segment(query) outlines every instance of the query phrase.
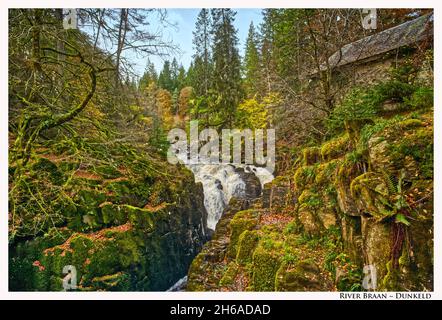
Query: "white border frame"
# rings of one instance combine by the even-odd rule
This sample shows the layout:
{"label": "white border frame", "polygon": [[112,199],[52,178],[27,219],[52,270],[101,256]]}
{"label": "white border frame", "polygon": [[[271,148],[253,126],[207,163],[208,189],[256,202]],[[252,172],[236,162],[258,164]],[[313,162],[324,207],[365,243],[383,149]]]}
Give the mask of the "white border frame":
{"label": "white border frame", "polygon": [[[35,299],[40,300],[49,299],[72,300],[90,299],[97,300],[105,299],[140,300],[223,300],[227,299],[236,300],[333,300],[340,299],[340,292],[8,292],[8,222],[7,218],[8,206],[8,153],[8,75],[7,67],[2,69],[0,77],[0,91],[2,110],[0,128],[0,201],[0,299]],[[440,37],[442,33],[442,26],[439,21],[439,14],[442,10],[442,2],[434,0],[404,0],[400,1],[360,0],[296,0],[274,0],[270,2],[263,0],[214,0],[209,2],[202,0],[188,0],[185,4],[178,0],[164,0],[160,2],[148,0],[127,0],[123,1],[115,0],[100,1],[96,0],[65,0],[61,3],[48,0],[33,1],[17,0],[1,0],[0,5],[0,21],[1,25],[0,38],[1,51],[0,55],[3,66],[8,66],[8,8],[40,7],[45,8],[59,7],[68,8],[109,7],[107,8],[132,7],[191,8],[214,7],[245,8],[360,8],[434,8],[435,14],[434,25],[435,79],[434,88],[441,88],[440,76],[442,63]],[[442,265],[442,257],[441,244],[442,239],[441,218],[435,215],[434,220],[434,290],[431,299],[442,299],[442,277],[440,273]],[[442,173],[439,169],[442,151],[440,142],[435,139],[434,151],[435,155],[434,186],[435,190],[434,205],[434,211],[438,212],[441,207],[442,199],[438,197],[440,190],[439,181],[442,181]],[[442,116],[439,105],[441,105],[441,91],[435,89],[435,100],[434,121],[435,132],[439,132]],[[396,293],[389,291],[387,299],[396,299]],[[363,292],[360,299],[364,299]]]}

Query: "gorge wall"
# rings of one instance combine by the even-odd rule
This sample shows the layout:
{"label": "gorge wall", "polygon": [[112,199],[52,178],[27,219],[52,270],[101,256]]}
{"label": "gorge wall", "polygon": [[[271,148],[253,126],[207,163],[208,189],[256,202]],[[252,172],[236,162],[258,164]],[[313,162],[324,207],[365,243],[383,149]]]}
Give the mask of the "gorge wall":
{"label": "gorge wall", "polygon": [[432,291],[433,285],[433,143],[433,114],[431,110],[408,111],[398,108],[392,117],[390,107],[379,123],[355,123],[342,135],[326,142],[320,146],[303,148],[294,164],[292,173],[277,177],[274,181],[266,185],[261,197],[252,202],[236,199],[232,200],[217,226],[213,239],[207,243],[193,262],[189,270],[187,291],[362,291],[363,278],[369,268],[376,268],[376,290]]}
{"label": "gorge wall", "polygon": [[[203,189],[201,183],[195,183],[192,173],[185,168],[169,168],[166,176],[157,173],[133,176],[122,170],[114,170],[110,167],[106,167],[99,171],[76,170],[72,178],[72,204],[64,208],[64,217],[44,233],[28,239],[19,239],[9,245],[10,291],[63,291],[64,266],[72,265],[76,268],[77,290],[86,291],[106,290],[131,291],[164,291],[179,279],[185,275],[192,260],[207,239],[208,230],[206,226],[207,214],[204,205]],[[45,175],[62,183],[69,179],[68,171],[64,170],[68,164],[64,161],[57,161],[53,155],[42,154],[35,161],[34,170],[41,176]]]}

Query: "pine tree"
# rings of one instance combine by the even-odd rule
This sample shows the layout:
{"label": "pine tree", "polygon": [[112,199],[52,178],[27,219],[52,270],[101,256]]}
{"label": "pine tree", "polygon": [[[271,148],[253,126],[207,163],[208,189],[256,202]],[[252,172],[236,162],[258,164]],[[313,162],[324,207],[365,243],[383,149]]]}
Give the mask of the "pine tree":
{"label": "pine tree", "polygon": [[192,84],[196,94],[198,96],[207,94],[211,86],[211,73],[212,69],[211,52],[211,19],[209,9],[202,9],[199,13],[193,34],[193,42],[195,53],[193,57],[194,61],[192,65],[193,76],[195,80]]}
{"label": "pine tree", "polygon": [[148,59],[144,73],[140,79],[138,84],[138,88],[141,92],[142,91],[147,87],[148,87],[151,82],[155,82],[155,84],[158,80],[158,76],[153,63],[149,60]]}
{"label": "pine tree", "polygon": [[174,87],[170,62],[167,59],[164,63],[162,71],[160,73],[158,80],[158,86],[171,92],[173,91]]}
{"label": "pine tree", "polygon": [[300,74],[301,63],[301,50],[306,49],[301,46],[302,39],[306,33],[301,30],[305,24],[305,10],[301,9],[279,9],[274,12],[273,22],[273,58],[278,76],[293,88],[295,86]]}
{"label": "pine tree", "polygon": [[195,72],[194,63],[192,60],[188,69],[185,76],[185,81],[184,79],[185,86],[191,86],[195,91],[197,80],[196,82]]}
{"label": "pine tree", "polygon": [[171,74],[172,87],[172,91],[176,89],[177,89],[178,85],[177,78],[178,80],[179,67],[178,63],[176,59],[177,58],[173,58],[170,68]]}
{"label": "pine tree", "polygon": [[217,96],[214,113],[214,117],[210,124],[216,126],[227,126],[231,127],[234,121],[236,109],[242,97],[241,78],[241,66],[239,53],[237,48],[238,44],[237,31],[233,24],[235,18],[236,12],[230,9],[211,9],[213,27],[212,28],[213,43],[212,47],[214,67],[213,74],[213,88]]}
{"label": "pine tree", "polygon": [[262,75],[261,79],[262,83],[261,82],[262,91],[267,95],[271,93],[272,89],[272,85],[275,79],[275,65],[273,59],[273,50],[274,28],[274,17],[277,9],[265,9],[262,11],[263,21],[260,26],[260,45],[261,67],[261,71]]}
{"label": "pine tree", "polygon": [[259,94],[258,84],[260,81],[260,59],[258,49],[258,36],[256,32],[254,27],[253,22],[251,22],[246,43],[244,62],[244,72],[245,80],[244,78],[245,89],[248,97],[252,97],[257,94]]}
{"label": "pine tree", "polygon": [[176,89],[179,91],[184,87],[186,86],[186,72],[183,66],[181,64],[178,70],[178,73],[176,81]]}

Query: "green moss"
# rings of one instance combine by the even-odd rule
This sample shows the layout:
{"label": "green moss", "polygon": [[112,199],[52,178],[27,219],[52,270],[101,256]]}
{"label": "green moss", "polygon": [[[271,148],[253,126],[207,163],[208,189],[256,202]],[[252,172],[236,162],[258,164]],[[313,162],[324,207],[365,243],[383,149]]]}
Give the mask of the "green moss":
{"label": "green moss", "polygon": [[303,260],[288,262],[283,262],[277,272],[275,279],[275,291],[311,291],[328,290],[324,283],[322,283],[319,277],[320,271],[317,265],[312,260],[307,259]]}
{"label": "green moss", "polygon": [[94,190],[88,190],[84,189],[79,191],[76,197],[76,201],[77,205],[83,209],[85,211],[93,210],[95,209],[102,203],[106,200],[106,196],[104,193]]}
{"label": "green moss", "polygon": [[379,284],[378,285],[380,290],[392,291],[396,291],[401,290],[399,280],[400,282],[400,278],[398,269],[393,268],[392,262],[391,260],[387,262],[386,267],[385,267],[387,272],[385,276],[381,279],[381,283]]}
{"label": "green moss", "polygon": [[349,136],[347,133],[338,137],[323,144],[321,148],[321,155],[323,160],[325,161],[329,161],[333,159],[337,158],[343,155],[348,151],[349,143]]}
{"label": "green moss", "polygon": [[238,250],[237,246],[239,238],[242,233],[247,230],[253,230],[257,226],[259,219],[259,212],[253,209],[242,211],[235,214],[234,218],[230,222],[230,228],[231,232],[230,237],[230,242],[228,250],[228,254],[231,258],[235,258]]}
{"label": "green moss", "polygon": [[131,194],[131,183],[128,181],[124,180],[122,181],[113,181],[105,185],[105,190],[108,194],[112,195],[111,200],[116,203],[127,203],[129,198],[133,196],[133,194]]}
{"label": "green moss", "polygon": [[301,232],[302,230],[302,226],[297,219],[294,219],[286,225],[284,231],[284,235],[297,234]]}
{"label": "green moss", "polygon": [[91,280],[93,286],[96,290],[113,291],[126,291],[130,290],[130,276],[126,273],[121,272],[117,272],[117,273],[100,277],[96,277]]}
{"label": "green moss", "polygon": [[226,270],[221,279],[219,283],[220,286],[228,286],[233,284],[238,273],[238,265],[234,262],[230,262],[228,265]]}
{"label": "green moss", "polygon": [[201,274],[204,272],[204,268],[205,256],[204,252],[200,252],[193,260],[188,271],[188,280],[186,290],[189,291],[204,291],[204,283],[199,282],[199,277],[197,276]]}
{"label": "green moss", "polygon": [[407,168],[410,164],[407,157],[411,157],[415,162],[418,168],[418,173],[421,178],[433,179],[433,164],[434,160],[433,143],[433,131],[432,127],[430,128],[423,127],[409,133],[402,139],[400,139],[397,143],[389,145],[389,152],[388,156],[393,160],[394,167],[403,167]]}
{"label": "green moss", "polygon": [[405,130],[424,126],[424,124],[422,120],[410,118],[399,122],[398,125],[400,129]]}
{"label": "green moss", "polygon": [[254,291],[275,291],[275,278],[277,271],[279,268],[284,254],[283,247],[283,243],[280,238],[279,234],[271,233],[273,234],[265,235],[268,237],[261,239],[253,254],[252,261],[253,265],[252,278]]}
{"label": "green moss", "polygon": [[259,240],[259,234],[257,230],[250,231],[246,229],[240,236],[238,240],[236,260],[237,264],[244,265],[250,263],[252,259],[253,252]]}
{"label": "green moss", "polygon": [[119,170],[112,166],[108,165],[102,165],[94,168],[94,171],[100,175],[104,178],[108,179],[112,179],[117,178],[122,176],[121,172]]}
{"label": "green moss", "polygon": [[384,179],[380,176],[372,172],[368,172],[355,178],[351,183],[350,188],[352,196],[354,197],[359,210],[368,213],[377,218],[380,219],[393,215],[389,207],[389,192],[388,187]]}
{"label": "green moss", "polygon": [[40,179],[44,179],[45,177],[49,178],[50,181],[56,185],[60,185],[63,183],[65,179],[63,174],[61,170],[59,170],[59,169],[55,163],[45,158],[38,158],[38,159],[32,166],[31,170],[38,174],[38,175]]}
{"label": "green moss", "polygon": [[305,166],[312,165],[319,161],[320,161],[320,149],[317,147],[307,147],[309,148],[304,148],[302,151],[302,165]]}
{"label": "green moss", "polygon": [[127,219],[127,216],[125,210],[122,210],[120,205],[115,205],[111,203],[110,203],[103,205],[101,208],[101,212],[103,223],[106,225],[120,225],[126,223]]}
{"label": "green moss", "polygon": [[305,189],[301,194],[298,199],[298,203],[300,204],[304,204],[309,207],[313,207],[316,208],[322,205],[323,201],[321,197],[316,191],[315,189]]}
{"label": "green moss", "polygon": [[132,233],[120,232],[115,235],[116,239],[116,246],[118,249],[120,264],[123,269],[126,269],[133,265],[140,263],[142,258],[142,254],[141,250],[143,249],[144,245],[143,239],[139,238],[136,234]]}
{"label": "green moss", "polygon": [[144,230],[146,232],[152,232],[154,226],[155,220],[159,219],[165,215],[165,212],[171,210],[167,205],[160,210],[154,212],[150,210],[137,207],[125,204],[121,205],[116,205],[111,203],[107,203],[102,206],[101,210],[101,214],[103,223],[110,225],[120,225],[124,224],[128,221],[132,223],[136,228]]}
{"label": "green moss", "polygon": [[295,186],[299,189],[301,189],[306,186],[314,182],[315,176],[315,166],[304,166],[297,169],[294,175],[294,180]]}
{"label": "green moss", "polygon": [[317,185],[321,185],[329,183],[334,180],[333,179],[334,175],[340,161],[336,159],[330,161],[325,163],[321,163],[316,169],[315,182]]}
{"label": "green moss", "polygon": [[335,187],[336,195],[336,199],[338,203],[340,210],[345,213],[353,216],[355,215],[359,215],[357,206],[354,199],[351,194],[350,185],[353,179],[361,174],[361,168],[356,164],[351,164],[346,161],[340,163],[337,169],[335,178],[333,183]]}

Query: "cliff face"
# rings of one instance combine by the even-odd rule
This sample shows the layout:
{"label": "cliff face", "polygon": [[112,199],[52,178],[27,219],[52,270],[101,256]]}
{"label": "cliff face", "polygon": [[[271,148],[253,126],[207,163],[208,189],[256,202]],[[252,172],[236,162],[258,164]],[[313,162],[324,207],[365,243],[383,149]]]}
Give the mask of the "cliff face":
{"label": "cliff face", "polygon": [[71,204],[63,208],[63,216],[43,233],[29,239],[18,238],[10,246],[9,268],[10,272],[10,290],[31,291],[39,290],[50,291],[62,291],[63,267],[70,265],[76,268],[77,290],[164,291],[180,278],[185,275],[193,258],[200,250],[206,239],[207,232],[206,225],[207,214],[203,202],[202,184],[195,184],[191,173],[185,168],[173,169],[164,174],[130,174],[124,170],[113,170],[109,167],[93,172],[78,169],[73,176],[66,176],[71,172],[64,169],[68,164],[63,161],[57,161],[52,157],[43,154],[35,160],[34,170],[42,179],[45,175],[66,184],[68,179],[74,179],[69,184]]}
{"label": "cliff face", "polygon": [[346,133],[320,145],[303,149],[293,167],[293,173],[281,176],[265,186],[262,197],[250,205],[234,199],[218,224],[213,239],[205,245],[202,251],[193,261],[188,274],[188,290],[193,291],[213,290],[218,291],[332,291],[336,290],[351,291],[363,290],[363,280],[369,270],[375,270],[376,290],[433,290],[433,114],[431,110],[412,111],[396,110],[392,116],[391,109],[375,122],[348,122]]}

